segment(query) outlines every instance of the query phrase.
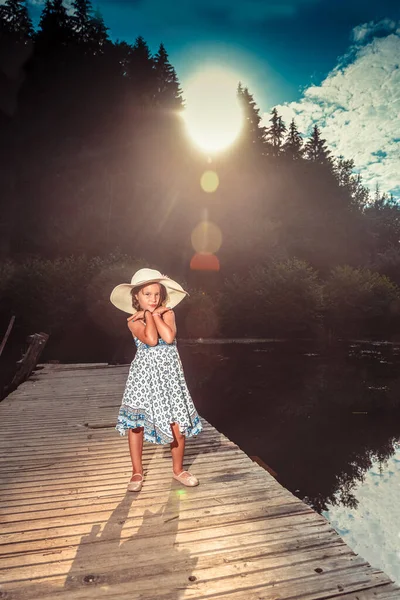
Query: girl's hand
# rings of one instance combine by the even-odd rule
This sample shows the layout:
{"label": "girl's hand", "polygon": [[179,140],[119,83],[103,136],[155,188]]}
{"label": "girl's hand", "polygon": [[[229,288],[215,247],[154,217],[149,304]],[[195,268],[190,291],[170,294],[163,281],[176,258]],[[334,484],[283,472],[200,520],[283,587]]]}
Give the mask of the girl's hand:
{"label": "girl's hand", "polygon": [[153,315],[157,315],[161,316],[165,313],[172,310],[172,309],[165,307],[158,307],[153,311]]}
{"label": "girl's hand", "polygon": [[128,318],[127,319],[128,322],[134,322],[138,320],[143,320],[144,318],[144,311],[138,311],[138,312]]}

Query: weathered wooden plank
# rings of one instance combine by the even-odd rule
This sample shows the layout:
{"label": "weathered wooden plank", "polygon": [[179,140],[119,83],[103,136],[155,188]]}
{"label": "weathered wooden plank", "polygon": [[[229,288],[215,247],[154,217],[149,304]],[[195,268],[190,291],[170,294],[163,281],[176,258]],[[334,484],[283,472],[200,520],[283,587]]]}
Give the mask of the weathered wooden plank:
{"label": "weathered wooden plank", "polygon": [[[312,512],[296,515],[296,521],[289,515],[278,516],[272,520],[254,520],[240,523],[236,523],[232,526],[224,524],[216,525],[199,524],[196,528],[192,527],[186,528],[179,524],[177,539],[182,547],[188,545],[188,550],[198,543],[204,542],[210,545],[214,541],[226,540],[227,544],[240,539],[255,536],[267,536],[270,540],[285,539],[290,534],[295,540],[303,535],[312,537],[315,535],[336,537],[336,533],[330,528],[328,523],[315,523]],[[22,535],[19,540],[15,539],[1,545],[1,552],[4,557],[16,554],[40,553],[44,551],[49,554],[60,551],[66,547],[77,547],[84,536],[90,533],[86,528],[83,534],[75,534],[54,536],[52,532],[43,531],[43,537],[32,540],[25,540]],[[140,539],[143,546],[154,539],[154,536],[149,536],[135,526],[131,525],[122,515],[118,522],[107,522],[107,540],[116,543],[123,543],[135,535],[135,538]],[[169,530],[160,529],[157,537],[162,545],[164,537],[170,538]]]}
{"label": "weathered wooden plank", "polygon": [[368,567],[356,563],[360,561],[356,557],[352,568],[342,568],[348,562],[347,558],[332,559],[324,565],[326,569],[322,574],[311,573],[318,562],[282,566],[266,570],[262,562],[253,561],[250,566],[247,562],[219,565],[215,568],[197,569],[197,560],[188,556],[185,568],[180,560],[176,565],[176,569],[157,569],[143,573],[135,570],[132,563],[126,571],[117,571],[105,577],[95,569],[88,572],[77,564],[71,570],[67,578],[60,576],[41,582],[34,581],[29,589],[23,582],[15,582],[11,590],[13,600],[25,600],[36,597],[46,600],[56,600],[62,596],[71,600],[85,600],[89,598],[148,599],[176,600],[189,598],[198,600],[227,597],[234,600],[259,600],[292,599],[321,600],[336,597],[340,598],[344,592],[363,590],[372,590],[368,600],[373,598],[373,586],[387,584],[387,579],[380,572],[374,572]]}
{"label": "weathered wooden plank", "polygon": [[[244,532],[233,535],[224,535],[226,531],[220,536],[203,539],[196,539],[196,545],[193,544],[193,537],[184,543],[178,530],[175,545],[188,550],[193,555],[208,555],[230,550],[238,551],[243,548],[256,554],[260,552],[262,547],[264,554],[279,554],[313,548],[321,547],[344,546],[337,534],[330,529],[322,528],[316,529],[311,532],[297,527],[297,534],[292,530],[286,531],[282,529],[275,531],[269,531],[267,536],[266,531]],[[43,552],[43,548],[22,552],[12,552],[2,555],[1,570],[24,565],[42,565],[54,560],[58,562],[63,561],[71,561],[75,558],[76,552],[74,545],[57,546],[50,551]],[[160,535],[148,537],[133,535],[120,540],[134,542],[140,545],[140,560],[147,561],[151,555],[160,561],[160,553],[164,557],[160,550],[169,548],[171,541],[170,533],[162,532],[160,527]],[[101,557],[107,560],[115,549],[115,543],[119,538],[110,539],[107,535],[104,539],[100,537],[96,546],[91,546],[99,561]],[[136,568],[138,563],[135,558]],[[211,536],[212,531],[208,530]],[[166,552],[166,556],[170,553]]]}
{"label": "weathered wooden plank", "polygon": [[342,594],[340,597],[341,600],[370,600],[373,598],[376,600],[400,600],[400,592],[398,587],[391,584],[387,584],[380,586],[374,586],[373,590],[361,591],[354,592],[347,594]]}
{"label": "weathered wooden plank", "polygon": [[[294,570],[289,576],[296,577],[300,571],[297,567],[301,564],[304,573],[314,574],[316,568],[331,569],[333,564],[337,568],[352,568],[356,565],[366,565],[365,561],[351,553],[350,549],[343,544],[334,544],[330,545],[306,542],[302,544],[292,540],[286,543],[270,544],[266,542],[248,547],[244,545],[236,549],[220,548],[214,552],[190,553],[189,562],[196,558],[196,569],[201,570],[216,569],[220,566],[230,565],[230,574],[244,573],[246,569],[245,560],[253,568],[266,570],[289,567]],[[107,578],[113,578],[118,571],[122,579],[123,573],[132,569],[132,559],[136,570],[140,572],[142,577],[155,575],[187,568],[187,553],[180,550],[178,543],[176,555],[171,550],[171,537],[169,543],[160,549],[156,544],[146,546],[146,554],[143,555],[141,544],[132,539],[127,542],[131,548],[118,552],[114,546],[103,547],[101,543],[87,550],[92,566],[98,570],[101,564],[101,574]],[[0,579],[3,583],[43,578],[43,564],[35,564],[17,565],[0,571]],[[46,579],[63,575],[68,576],[74,557],[64,561],[62,556],[49,557],[46,566]]]}

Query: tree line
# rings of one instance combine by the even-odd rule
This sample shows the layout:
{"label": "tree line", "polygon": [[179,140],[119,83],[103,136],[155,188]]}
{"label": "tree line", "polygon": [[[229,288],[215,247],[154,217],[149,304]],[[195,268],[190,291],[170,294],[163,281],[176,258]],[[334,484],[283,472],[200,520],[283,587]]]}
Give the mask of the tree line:
{"label": "tree line", "polygon": [[[83,256],[107,262],[114,252],[141,259],[179,278],[191,277],[189,266],[194,252],[191,243],[191,231],[205,215],[222,230],[222,243],[218,256],[221,267],[218,282],[236,277],[243,282],[254,266],[280,277],[277,265],[287,265],[291,274],[294,259],[312,269],[323,282],[338,268],[346,267],[355,286],[354,269],[387,276],[396,284],[400,284],[400,209],[395,199],[378,189],[372,194],[365,186],[351,159],[333,156],[317,124],[307,139],[300,134],[294,120],[286,124],[274,108],[265,124],[254,97],[244,83],[238,83],[237,93],[244,113],[244,125],[240,137],[230,149],[209,161],[187,138],[182,117],[185,93],[162,42],[154,54],[140,35],[133,44],[110,39],[105,21],[89,0],[73,0],[70,14],[60,0],[46,0],[38,26],[34,29],[25,1],[7,0],[0,8],[0,149],[2,158],[0,172],[0,255],[5,273],[12,263],[22,265],[34,257],[47,261]],[[202,173],[210,167],[218,172],[220,184],[214,195],[204,193],[199,184]],[[213,89],[204,91],[212,103]],[[391,287],[388,302],[393,303]]]}

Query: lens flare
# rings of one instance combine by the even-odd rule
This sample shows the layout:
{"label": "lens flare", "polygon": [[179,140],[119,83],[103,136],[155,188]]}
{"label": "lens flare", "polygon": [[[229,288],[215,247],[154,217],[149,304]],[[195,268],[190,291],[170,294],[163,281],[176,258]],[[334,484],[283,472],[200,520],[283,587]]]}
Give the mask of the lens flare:
{"label": "lens flare", "polygon": [[217,256],[211,253],[197,253],[192,257],[190,265],[190,269],[194,271],[220,271],[220,264],[219,260]]}
{"label": "lens flare", "polygon": [[241,130],[243,123],[243,113],[237,97],[237,87],[240,78],[233,73],[225,69],[216,67],[210,67],[196,74],[185,87],[186,103],[186,108],[183,114],[188,133],[196,145],[208,152],[217,152],[226,148],[235,141]]}
{"label": "lens flare", "polygon": [[214,171],[208,170],[203,173],[200,182],[201,188],[207,193],[212,193],[216,191],[219,186],[219,179],[218,174]]}
{"label": "lens flare", "polygon": [[220,228],[215,224],[209,221],[203,220],[194,229],[191,235],[192,246],[198,254],[199,253],[213,254],[219,250],[222,244],[222,234]]}

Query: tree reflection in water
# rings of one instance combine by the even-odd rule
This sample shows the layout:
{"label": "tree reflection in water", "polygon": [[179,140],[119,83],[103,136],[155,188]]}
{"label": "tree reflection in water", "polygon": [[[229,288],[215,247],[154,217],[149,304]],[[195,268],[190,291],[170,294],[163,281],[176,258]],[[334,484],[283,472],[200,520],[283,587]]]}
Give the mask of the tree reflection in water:
{"label": "tree reflection in water", "polygon": [[190,386],[197,406],[203,416],[240,446],[247,454],[258,456],[275,471],[280,482],[319,512],[326,510],[328,504],[341,504],[356,509],[357,501],[352,492],[356,484],[362,480],[375,461],[383,464],[394,452],[394,445],[400,438],[400,348],[393,345],[355,344],[322,350],[303,343],[277,343],[273,344],[233,344],[181,346],[181,352]]}

